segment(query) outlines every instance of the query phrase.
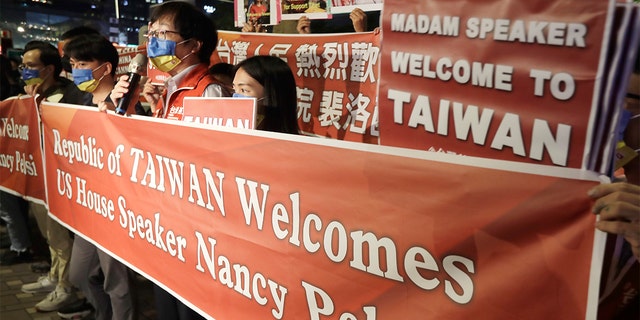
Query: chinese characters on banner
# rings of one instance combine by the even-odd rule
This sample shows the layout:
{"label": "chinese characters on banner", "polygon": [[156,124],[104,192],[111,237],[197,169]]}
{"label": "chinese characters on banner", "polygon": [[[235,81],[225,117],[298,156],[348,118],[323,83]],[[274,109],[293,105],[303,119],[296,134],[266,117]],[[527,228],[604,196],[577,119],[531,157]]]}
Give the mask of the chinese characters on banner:
{"label": "chinese characters on banner", "polygon": [[212,58],[212,63],[223,62],[234,64],[254,55],[271,55],[280,57],[288,63],[292,70],[296,79],[298,100],[298,117],[301,130],[308,134],[343,140],[377,144],[379,137],[376,100],[378,80],[378,66],[380,59],[380,37],[372,32],[340,35],[309,35],[308,36],[257,34],[220,31],[218,47]]}

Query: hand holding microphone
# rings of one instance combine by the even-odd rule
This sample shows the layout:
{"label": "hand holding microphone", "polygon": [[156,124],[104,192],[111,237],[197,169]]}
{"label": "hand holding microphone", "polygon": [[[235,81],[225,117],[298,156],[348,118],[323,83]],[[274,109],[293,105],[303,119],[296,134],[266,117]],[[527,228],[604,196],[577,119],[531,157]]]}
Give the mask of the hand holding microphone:
{"label": "hand holding microphone", "polygon": [[126,76],[122,76],[112,91],[110,96],[113,102],[118,101],[116,109],[115,108],[116,113],[123,115],[138,102],[139,86],[141,76],[145,71],[147,67],[147,57],[144,55],[139,53],[131,61],[129,65],[129,72]]}

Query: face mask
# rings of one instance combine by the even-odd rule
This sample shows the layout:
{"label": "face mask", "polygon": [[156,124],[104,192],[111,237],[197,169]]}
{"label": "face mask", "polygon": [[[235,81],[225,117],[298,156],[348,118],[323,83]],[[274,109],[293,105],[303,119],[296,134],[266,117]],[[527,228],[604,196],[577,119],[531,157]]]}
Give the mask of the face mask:
{"label": "face mask", "polygon": [[90,69],[72,69],[72,74],[74,82],[80,90],[88,92],[93,92],[98,86],[104,75],[99,79],[96,80],[93,76],[93,72],[101,68],[104,64],[92,70]]}
{"label": "face mask", "polygon": [[[265,117],[266,116],[262,113],[258,112],[256,116],[256,121],[255,128],[258,129]],[[233,93],[232,96],[234,98],[254,98],[256,97],[247,96],[240,93]],[[256,98],[256,103],[264,99],[266,97],[262,97],[257,99]]]}
{"label": "face mask", "polygon": [[175,55],[175,50],[176,46],[189,40],[187,40],[177,43],[171,40],[162,40],[155,37],[150,37],[147,46],[147,54],[152,64],[158,69],[163,72],[167,72],[173,69],[182,62],[181,61],[193,53],[190,53],[181,59]]}
{"label": "face mask", "polygon": [[[248,96],[238,93],[233,93],[232,96],[234,98],[256,98],[254,97]],[[265,98],[263,97],[256,99],[256,102],[262,101]]]}
{"label": "face mask", "polygon": [[39,84],[43,82],[43,79],[39,77],[40,75],[40,70],[30,69],[26,68],[22,70],[22,80],[28,85]]}

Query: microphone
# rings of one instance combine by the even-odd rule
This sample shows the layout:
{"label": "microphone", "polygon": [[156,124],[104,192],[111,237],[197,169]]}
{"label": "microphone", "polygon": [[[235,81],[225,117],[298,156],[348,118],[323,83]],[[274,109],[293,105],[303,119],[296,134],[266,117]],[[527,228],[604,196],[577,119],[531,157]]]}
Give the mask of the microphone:
{"label": "microphone", "polygon": [[117,114],[124,115],[129,107],[134,104],[139,100],[137,99],[133,99],[135,94],[137,93],[138,86],[140,81],[141,75],[147,68],[147,58],[143,53],[139,53],[132,59],[129,65],[129,72],[128,76],[129,88],[128,92],[124,94],[122,98],[119,101],[115,111]]}

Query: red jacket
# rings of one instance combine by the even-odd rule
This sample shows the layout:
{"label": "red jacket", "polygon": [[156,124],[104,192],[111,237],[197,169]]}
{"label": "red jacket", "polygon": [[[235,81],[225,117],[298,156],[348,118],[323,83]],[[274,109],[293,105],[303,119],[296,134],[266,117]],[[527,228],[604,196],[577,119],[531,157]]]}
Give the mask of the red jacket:
{"label": "red jacket", "polygon": [[[183,103],[184,97],[201,97],[208,86],[212,84],[216,84],[220,85],[224,97],[225,96],[230,96],[229,93],[221,83],[210,75],[206,64],[201,63],[188,73],[179,86],[168,98],[166,95],[166,88],[162,98],[158,102],[156,108],[159,112],[156,113],[155,116],[170,119],[182,120],[184,111]],[[168,100],[167,109],[164,109],[164,102]]]}

